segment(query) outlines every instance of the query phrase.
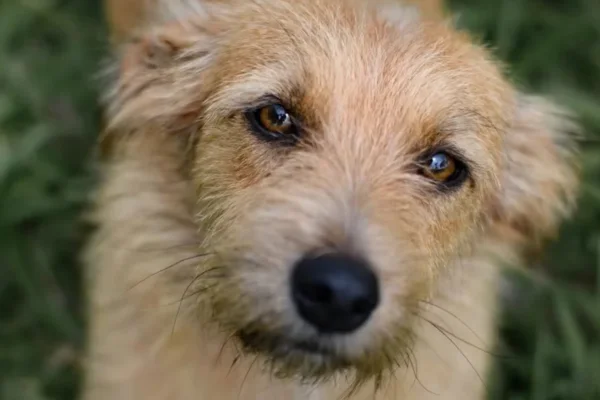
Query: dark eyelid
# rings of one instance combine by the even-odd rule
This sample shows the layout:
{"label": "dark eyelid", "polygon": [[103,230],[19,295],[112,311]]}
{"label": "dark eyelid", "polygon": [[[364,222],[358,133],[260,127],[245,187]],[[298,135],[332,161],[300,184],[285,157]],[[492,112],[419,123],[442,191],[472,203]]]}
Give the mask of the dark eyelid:
{"label": "dark eyelid", "polygon": [[463,165],[469,170],[471,166],[476,164],[461,152],[461,151],[451,144],[441,143],[435,146],[434,146],[427,151],[423,153],[419,159],[419,163],[427,162],[429,158],[439,153],[445,153],[452,157],[457,161]]}
{"label": "dark eyelid", "polygon": [[453,145],[445,143],[441,143],[430,148],[427,152],[423,152],[421,157],[419,158],[418,165],[420,168],[427,167],[427,164],[430,158],[439,153],[444,153],[455,159],[456,162],[461,170],[462,177],[459,180],[447,182],[442,182],[435,185],[437,191],[441,193],[449,193],[463,186],[464,182],[471,180],[472,183],[472,167],[474,164],[466,157]]}
{"label": "dark eyelid", "polygon": [[250,103],[246,105],[245,109],[256,109],[270,105],[275,104],[279,104],[288,110],[287,104],[278,97],[273,95],[268,94],[258,98]]}
{"label": "dark eyelid", "polygon": [[303,121],[293,106],[279,97],[271,94],[268,94],[258,98],[254,102],[250,103],[241,111],[245,113],[251,111],[255,111],[262,107],[275,104],[279,104],[285,108],[289,115],[293,124],[295,125],[297,131],[300,132],[304,131],[305,126]]}
{"label": "dark eyelid", "polygon": [[255,110],[259,109],[259,108],[271,105],[278,104],[284,107],[291,116],[295,116],[295,107],[287,101],[282,100],[279,96],[268,94],[258,98],[253,101],[246,104],[242,109],[242,111]]}
{"label": "dark eyelid", "polygon": [[[265,95],[248,105],[240,111],[244,116],[252,132],[260,138],[267,142],[273,142],[287,146],[296,146],[301,139],[303,132],[303,125],[290,108],[276,96],[269,95]],[[292,124],[291,131],[282,136],[280,134],[272,132],[267,129],[257,120],[256,113],[262,109],[274,105],[281,105],[287,112]]]}

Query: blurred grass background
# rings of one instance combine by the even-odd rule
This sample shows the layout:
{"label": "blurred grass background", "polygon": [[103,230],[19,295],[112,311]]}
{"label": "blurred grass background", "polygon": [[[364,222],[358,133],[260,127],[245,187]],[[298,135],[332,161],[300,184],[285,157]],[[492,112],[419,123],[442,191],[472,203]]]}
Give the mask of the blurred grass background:
{"label": "blurred grass background", "polygon": [[[80,363],[84,339],[83,299],[78,251],[86,235],[86,228],[78,219],[94,182],[93,146],[101,120],[97,100],[99,84],[95,77],[107,48],[99,0],[0,0],[0,400],[75,399],[81,377]],[[559,240],[549,243],[545,254],[535,266],[536,276],[513,276],[519,293],[506,305],[501,329],[503,345],[516,356],[498,360],[490,387],[490,399],[575,400],[600,400],[600,1],[594,0],[452,0],[450,6],[459,13],[458,23],[492,45],[498,56],[509,63],[513,79],[528,90],[548,94],[576,111],[588,133],[582,157],[585,166],[584,185],[576,218],[564,226]]]}

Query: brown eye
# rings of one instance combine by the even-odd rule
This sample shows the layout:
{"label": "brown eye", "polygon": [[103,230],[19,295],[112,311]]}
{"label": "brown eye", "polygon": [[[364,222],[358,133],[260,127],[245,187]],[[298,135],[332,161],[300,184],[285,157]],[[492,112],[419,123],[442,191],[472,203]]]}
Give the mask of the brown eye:
{"label": "brown eye", "polygon": [[251,111],[247,115],[253,129],[262,139],[269,140],[279,140],[288,141],[297,139],[297,128],[289,112],[280,104],[270,104]]}
{"label": "brown eye", "polygon": [[441,183],[447,186],[459,184],[463,182],[466,175],[466,170],[463,164],[449,154],[444,152],[438,152],[431,156],[426,162],[422,171],[425,176],[439,183]]}
{"label": "brown eye", "polygon": [[293,124],[292,123],[291,118],[285,108],[280,105],[269,105],[259,109],[258,112],[259,121],[263,128],[274,133],[286,133]]}

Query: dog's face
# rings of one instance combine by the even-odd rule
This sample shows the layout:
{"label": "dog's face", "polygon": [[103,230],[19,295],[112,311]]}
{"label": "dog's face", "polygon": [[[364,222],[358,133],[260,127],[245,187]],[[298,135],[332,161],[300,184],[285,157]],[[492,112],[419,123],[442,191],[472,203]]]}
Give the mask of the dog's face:
{"label": "dog's face", "polygon": [[515,92],[483,50],[446,26],[424,22],[407,7],[360,5],[352,1],[255,1],[229,5],[218,2],[161,26],[127,51],[123,71],[114,102],[113,126],[142,131],[147,125],[170,131],[193,145],[188,165],[197,196],[197,224],[204,238],[203,249],[209,253],[197,272],[219,271],[197,280],[202,320],[216,324],[239,339],[247,351],[262,353],[280,375],[320,379],[340,370],[352,370],[361,378],[379,375],[410,349],[419,303],[430,298],[455,266],[488,239],[520,242],[520,237],[542,235],[551,231],[567,204],[575,182],[564,132],[568,125],[552,108]]}

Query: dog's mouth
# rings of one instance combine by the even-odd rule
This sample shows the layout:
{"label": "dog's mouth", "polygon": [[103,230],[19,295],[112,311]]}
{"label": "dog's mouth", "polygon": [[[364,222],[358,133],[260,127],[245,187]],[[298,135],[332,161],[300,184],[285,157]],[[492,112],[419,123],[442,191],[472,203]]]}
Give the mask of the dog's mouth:
{"label": "dog's mouth", "polygon": [[326,337],[309,340],[301,340],[280,334],[266,332],[246,331],[237,331],[236,335],[245,353],[260,355],[264,357],[271,373],[275,376],[283,379],[300,377],[307,382],[318,382],[341,373],[352,372],[363,381],[371,377],[380,376],[384,369],[379,369],[370,364],[365,364],[364,360],[356,359],[342,353],[333,346]]}
{"label": "dog's mouth", "polygon": [[239,331],[237,335],[246,351],[257,353],[265,353],[276,357],[281,356],[287,356],[291,352],[330,358],[337,358],[333,350],[315,340],[297,340],[286,338],[282,335],[278,335],[244,331]]}
{"label": "dog's mouth", "polygon": [[281,378],[302,376],[306,380],[319,380],[343,370],[353,369],[353,364],[350,359],[337,352],[324,341],[317,338],[312,340],[303,340],[293,339],[281,334],[249,331],[238,331],[237,336],[246,353],[262,355],[271,366],[273,374]]}

